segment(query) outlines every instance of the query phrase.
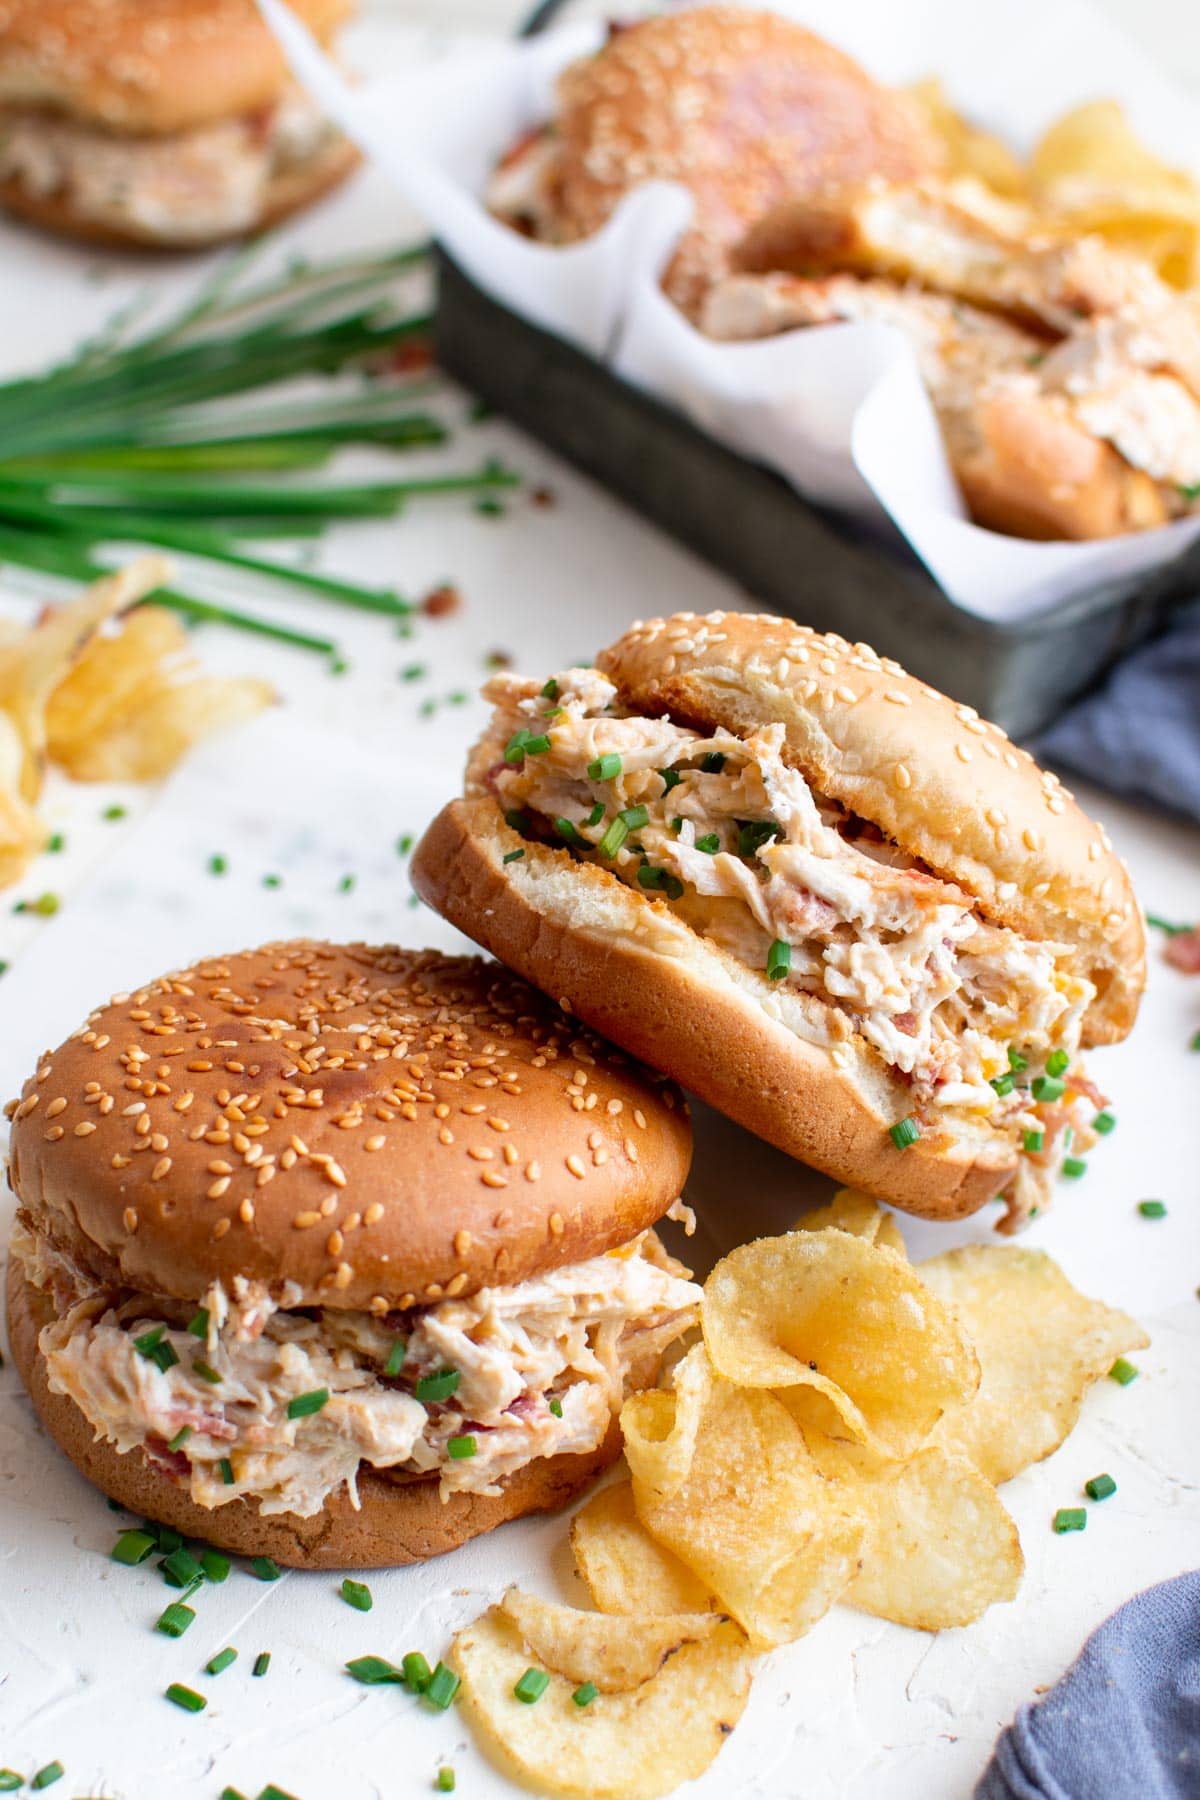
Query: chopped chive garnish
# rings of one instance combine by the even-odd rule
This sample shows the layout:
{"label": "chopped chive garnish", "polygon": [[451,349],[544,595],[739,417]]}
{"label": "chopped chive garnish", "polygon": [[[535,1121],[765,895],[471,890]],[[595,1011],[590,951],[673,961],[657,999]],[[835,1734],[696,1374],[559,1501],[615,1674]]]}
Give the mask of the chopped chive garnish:
{"label": "chopped chive garnish", "polygon": [[265,1676],[269,1669],[271,1660],[271,1653],[263,1650],[255,1659],[252,1669],[252,1675],[257,1678]]}
{"label": "chopped chive garnish", "polygon": [[1008,1072],[998,1077],[992,1079],[990,1083],[998,1097],[1004,1097],[1011,1094],[1014,1090],[1015,1084],[1015,1078],[1013,1072]]}
{"label": "chopped chive garnish", "polygon": [[417,1399],[423,1403],[436,1404],[443,1402],[452,1396],[459,1387],[461,1379],[460,1371],[453,1369],[443,1369],[435,1373],[421,1378],[416,1382],[415,1394]]}
{"label": "chopped chive garnish", "polygon": [[1053,1530],[1059,1534],[1085,1530],[1087,1522],[1087,1513],[1085,1508],[1059,1508],[1053,1517]]}
{"label": "chopped chive garnish", "polygon": [[62,1763],[56,1760],[45,1765],[35,1773],[30,1782],[31,1790],[40,1791],[53,1785],[62,1778],[65,1772]]}
{"label": "chopped chive garnish", "polygon": [[258,1556],[253,1558],[251,1566],[256,1577],[265,1582],[272,1582],[280,1578],[281,1571],[274,1559],[267,1556]]}
{"label": "chopped chive garnish", "polygon": [[1100,1501],[1109,1497],[1117,1491],[1117,1483],[1107,1472],[1086,1481],[1084,1485],[1085,1492],[1089,1498],[1095,1501]]}
{"label": "chopped chive garnish", "polygon": [[452,1767],[448,1765],[442,1765],[437,1772],[435,1785],[436,1791],[444,1793],[454,1793],[456,1785],[455,1773]]}
{"label": "chopped chive garnish", "polygon": [[1031,1092],[1035,1101],[1053,1102],[1059,1099],[1065,1090],[1065,1083],[1060,1079],[1048,1076],[1037,1076],[1031,1084]]}
{"label": "chopped chive garnish", "polygon": [[121,1533],[111,1553],[111,1559],[125,1566],[137,1566],[146,1560],[153,1552],[157,1546],[154,1538],[141,1530],[131,1529]]}
{"label": "chopped chive garnish", "polygon": [[205,1308],[199,1308],[186,1327],[187,1333],[203,1340],[207,1337],[209,1326],[209,1311]]}
{"label": "chopped chive garnish", "polygon": [[208,1703],[206,1697],[179,1683],[172,1683],[165,1689],[165,1697],[174,1704],[184,1710],[194,1714],[204,1710]]}
{"label": "chopped chive garnish", "polygon": [[534,1704],[546,1690],[550,1682],[549,1674],[545,1671],[529,1666],[515,1684],[513,1690],[515,1697],[526,1704]]}
{"label": "chopped chive garnish", "polygon": [[468,1459],[477,1455],[477,1440],[473,1435],[465,1434],[447,1440],[447,1451],[450,1457],[456,1460]]}
{"label": "chopped chive garnish", "polygon": [[629,834],[629,827],[622,815],[618,814],[615,818],[611,820],[597,846],[600,854],[608,858],[614,857],[624,844]]}
{"label": "chopped chive garnish", "polygon": [[0,1793],[6,1793],[18,1791],[24,1784],[24,1777],[15,1771],[5,1768],[0,1770]]}
{"label": "chopped chive garnish", "polygon": [[202,1359],[194,1359],[192,1366],[193,1372],[209,1384],[216,1385],[221,1384],[223,1377],[208,1362]]}
{"label": "chopped chive garnish", "polygon": [[769,842],[778,837],[780,833],[780,827],[772,821],[752,821],[739,824],[737,852],[740,857],[748,858],[754,855]]}
{"label": "chopped chive garnish", "polygon": [[597,802],[592,809],[585,822],[589,828],[593,828],[601,822],[605,815],[605,809],[602,802]]}
{"label": "chopped chive garnish", "polygon": [[200,1554],[200,1561],[205,1578],[211,1583],[220,1584],[227,1579],[231,1569],[230,1559],[220,1552],[213,1549],[203,1549]]}
{"label": "chopped chive garnish", "polygon": [[354,1680],[364,1685],[397,1684],[403,1682],[405,1678],[402,1670],[386,1659],[372,1655],[368,1655],[348,1661],[345,1667]]}
{"label": "chopped chive garnish", "polygon": [[555,678],[551,677],[544,685],[541,690],[541,696],[551,700],[558,700],[560,693],[560,687],[558,682]]}
{"label": "chopped chive garnish", "polygon": [[460,1678],[443,1662],[439,1660],[424,1691],[424,1696],[427,1702],[439,1710],[446,1710],[452,1702],[460,1686]]}
{"label": "chopped chive garnish", "polygon": [[1117,1122],[1115,1115],[1104,1109],[1092,1119],[1092,1128],[1098,1135],[1105,1136],[1113,1131]]}
{"label": "chopped chive garnish", "polygon": [[721,848],[719,833],[711,832],[695,840],[695,848],[707,854],[716,854]]}
{"label": "chopped chive garnish", "polygon": [[1052,1077],[1058,1077],[1063,1075],[1069,1067],[1069,1056],[1065,1050],[1059,1049],[1054,1051],[1047,1057],[1045,1065],[1046,1073]]}
{"label": "chopped chive garnish", "polygon": [[775,939],[769,948],[766,965],[767,980],[777,981],[785,978],[790,973],[792,950],[791,945],[787,941]]}
{"label": "chopped chive garnish", "polygon": [[561,1419],[563,1416],[563,1410],[561,1401],[557,1398],[552,1398],[549,1402],[549,1410],[554,1417]]}
{"label": "chopped chive garnish", "polygon": [[182,1636],[195,1620],[195,1610],[181,1602],[174,1602],[166,1607],[155,1623],[155,1628],[166,1636],[177,1639]]}
{"label": "chopped chive garnish", "polygon": [[402,1671],[404,1680],[413,1691],[423,1693],[428,1688],[433,1672],[423,1654],[419,1652],[406,1653],[402,1660]]}
{"label": "chopped chive garnish", "polygon": [[597,781],[612,781],[622,772],[622,757],[616,753],[606,753],[593,760],[588,766],[587,773],[590,780]]}
{"label": "chopped chive garnish", "polygon": [[581,836],[575,824],[564,817],[556,817],[554,821],[554,828],[557,834],[566,843],[574,847],[586,848],[586,842]]}
{"label": "chopped chive garnish", "polygon": [[185,1589],[193,1582],[203,1578],[204,1571],[200,1562],[185,1548],[180,1548],[166,1557],[160,1565],[164,1578],[169,1585]]}
{"label": "chopped chive garnish", "polygon": [[346,1578],[341,1582],[340,1593],[343,1600],[354,1609],[364,1613],[372,1610],[373,1600],[369,1587],[364,1583]]}
{"label": "chopped chive garnish", "polygon": [[1027,1129],[1023,1135],[1023,1147],[1026,1152],[1033,1154],[1043,1152],[1045,1139],[1044,1129]]}
{"label": "chopped chive garnish", "polygon": [[503,856],[502,861],[505,865],[524,858],[526,853],[524,849],[518,849],[508,853]]}
{"label": "chopped chive garnish", "polygon": [[1028,1067],[1028,1059],[1019,1051],[1010,1045],[1007,1050],[1007,1056],[1010,1068],[1014,1073],[1020,1073]]}
{"label": "chopped chive garnish", "polygon": [[577,1707],[584,1708],[591,1704],[597,1696],[599,1691],[595,1684],[587,1680],[573,1691],[572,1700]]}
{"label": "chopped chive garnish", "polygon": [[384,1375],[394,1378],[398,1376],[404,1364],[407,1346],[405,1340],[397,1338],[392,1341],[384,1367]]}
{"label": "chopped chive garnish", "polygon": [[1087,1166],[1083,1159],[1075,1157],[1065,1157],[1062,1162],[1060,1173],[1065,1179],[1078,1179],[1083,1177],[1086,1172]]}
{"label": "chopped chive garnish", "polygon": [[235,1479],[231,1461],[228,1457],[221,1458],[218,1465],[224,1485],[234,1485]]}
{"label": "chopped chive garnish", "polygon": [[323,1387],[297,1395],[289,1401],[286,1410],[288,1420],[295,1420],[319,1413],[327,1404],[330,1398],[329,1390]]}
{"label": "chopped chive garnish", "polygon": [[1157,1220],[1163,1218],[1167,1215],[1167,1207],[1163,1201],[1156,1199],[1139,1201],[1137,1209],[1140,1215],[1146,1219]]}
{"label": "chopped chive garnish", "polygon": [[902,1150],[908,1148],[917,1141],[920,1135],[920,1128],[916,1121],[911,1116],[900,1120],[889,1128],[889,1134],[896,1148]]}
{"label": "chopped chive garnish", "polygon": [[180,1450],[193,1433],[193,1427],[184,1424],[167,1445],[168,1451],[175,1452]]}
{"label": "chopped chive garnish", "polygon": [[211,1658],[205,1666],[206,1673],[212,1676],[217,1676],[234,1663],[238,1656],[238,1651],[231,1646],[223,1649]]}
{"label": "chopped chive garnish", "polygon": [[678,771],[672,768],[665,768],[658,771],[664,783],[664,794],[670,791],[681,782],[682,776]]}
{"label": "chopped chive garnish", "polygon": [[649,819],[648,809],[643,803],[630,808],[623,809],[618,816],[624,823],[628,831],[632,832],[639,830],[647,824]]}
{"label": "chopped chive garnish", "polygon": [[706,772],[717,773],[722,772],[727,759],[725,753],[715,752],[705,753],[701,760],[701,769]]}
{"label": "chopped chive garnish", "polygon": [[1108,1371],[1109,1378],[1123,1386],[1128,1385],[1135,1380],[1140,1372],[1137,1367],[1122,1357],[1118,1357]]}

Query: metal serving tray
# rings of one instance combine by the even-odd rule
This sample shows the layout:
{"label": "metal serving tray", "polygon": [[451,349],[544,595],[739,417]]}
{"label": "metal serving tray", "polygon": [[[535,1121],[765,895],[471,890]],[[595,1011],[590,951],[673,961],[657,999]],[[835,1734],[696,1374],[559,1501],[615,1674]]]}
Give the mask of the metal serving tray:
{"label": "metal serving tray", "polygon": [[871,646],[1020,736],[1029,736],[1049,722],[1135,644],[1161,629],[1174,608],[1200,591],[1200,543],[1157,572],[1134,592],[1108,584],[1029,620],[1003,623],[982,619],[957,606],[910,551],[876,543],[838,516],[811,504],[775,473],[734,453],[659,401],[613,375],[598,361],[495,301],[440,250],[436,340],[440,364],[483,399],[735,580],[766,607]]}

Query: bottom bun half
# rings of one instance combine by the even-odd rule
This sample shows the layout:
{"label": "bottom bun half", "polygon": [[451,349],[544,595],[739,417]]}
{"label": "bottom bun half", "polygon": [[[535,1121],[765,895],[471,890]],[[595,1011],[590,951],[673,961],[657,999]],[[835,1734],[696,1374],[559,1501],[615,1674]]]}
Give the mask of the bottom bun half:
{"label": "bottom bun half", "polygon": [[70,1398],[50,1391],[46,1362],[38,1346],[39,1332],[55,1315],[50,1297],[30,1284],[11,1260],[7,1280],[8,1327],[13,1357],[41,1421],[52,1438],[87,1479],[126,1509],[228,1553],[270,1557],[282,1566],[317,1569],[366,1569],[411,1564],[448,1552],[510,1520],[559,1508],[573,1499],[621,1453],[621,1434],[615,1419],[603,1444],[591,1453],[536,1460],[506,1480],[497,1498],[458,1493],[442,1503],[436,1480],[397,1481],[364,1467],[359,1476],[360,1509],[354,1509],[344,1491],[329,1499],[320,1513],[308,1519],[293,1514],[261,1515],[256,1502],[241,1498],[215,1509],[202,1508],[137,1450],[124,1454],[95,1436],[90,1422]]}
{"label": "bottom bun half", "polygon": [[[919,1217],[963,1218],[997,1197],[1016,1169],[1016,1155],[995,1130],[964,1124],[927,1131],[911,1148],[896,1150],[887,1129],[909,1111],[910,1091],[860,1039],[840,1037],[834,1010],[806,996],[784,992],[692,930],[663,903],[634,891],[607,871],[552,848],[522,841],[490,798],[452,801],[433,822],[414,855],[410,873],[418,894],[446,919],[593,1028],[787,1154]],[[516,849],[524,854],[507,864],[502,859]]]}

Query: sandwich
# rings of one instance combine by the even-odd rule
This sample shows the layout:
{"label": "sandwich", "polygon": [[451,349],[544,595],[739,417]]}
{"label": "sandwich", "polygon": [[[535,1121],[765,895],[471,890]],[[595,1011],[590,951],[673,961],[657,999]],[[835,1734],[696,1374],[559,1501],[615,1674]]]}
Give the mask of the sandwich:
{"label": "sandwich", "polygon": [[617,1416],[624,1394],[654,1381],[663,1352],[695,1322],[699,1291],[654,1233],[663,1214],[686,1215],[679,1201],[692,1146],[681,1097],[504,970],[477,958],[300,941],[214,959],[117,997],[42,1061],[13,1106],[10,1179],[18,1201],[6,1293],[13,1356],[45,1427],[83,1474],[123,1506],[218,1547],[298,1566],[363,1567],[411,1562],[452,1548],[504,1521],[565,1503],[621,1452]]}
{"label": "sandwich", "polygon": [[584,1020],[787,1153],[919,1216],[957,1218],[1003,1196],[1007,1231],[1045,1207],[1059,1169],[1078,1174],[1105,1104],[1081,1064],[1081,1049],[1122,1039],[1133,1024],[1144,979],[1144,933],[1126,871],[1102,829],[1004,733],[870,650],[783,619],[718,612],[637,623],[590,668],[570,668],[544,682],[499,674],[487,686],[495,715],[469,759],[465,792],[437,817],[413,858],[413,885],[444,916]]}
{"label": "sandwich", "polygon": [[492,175],[486,202],[494,215],[539,240],[564,245],[595,234],[631,190],[652,178],[682,182],[694,195],[695,213],[664,278],[667,293],[693,314],[711,282],[725,272],[731,252],[752,224],[790,198],[879,176],[899,183],[939,169],[941,148],[911,97],[876,84],[851,58],[800,26],[775,14],[727,6],[699,6],[615,28],[600,52],[571,65],[560,78],[555,118],[514,145]]}
{"label": "sandwich", "polygon": [[[356,163],[356,152],[289,76],[281,52],[253,0],[6,0],[0,8],[0,205],[40,226],[101,242],[174,248],[197,247],[259,231],[315,200],[344,177]],[[327,44],[350,12],[352,0],[291,0],[310,28]]]}

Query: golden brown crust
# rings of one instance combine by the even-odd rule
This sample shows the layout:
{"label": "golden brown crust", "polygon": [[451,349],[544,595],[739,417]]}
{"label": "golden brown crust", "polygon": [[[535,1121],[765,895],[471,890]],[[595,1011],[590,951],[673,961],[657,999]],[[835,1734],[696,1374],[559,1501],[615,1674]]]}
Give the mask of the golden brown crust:
{"label": "golden brown crust", "polygon": [[[253,0],[6,0],[0,8],[0,105],[40,105],[118,131],[154,135],[180,132],[269,106],[278,98],[288,78],[284,56]],[[353,10],[352,0],[288,0],[294,9],[321,41],[328,41]]]}
{"label": "golden brown crust", "polygon": [[214,959],[115,999],[38,1066],[17,1105],[11,1143],[11,1181],[34,1226],[68,1247],[79,1245],[105,1276],[141,1291],[198,1300],[212,1281],[263,1281],[291,1307],[312,1302],[350,1308],[421,1305],[597,1255],[656,1222],[680,1192],[690,1164],[691,1134],[685,1106],[670,1085],[639,1068],[493,962],[432,952],[299,941]]}
{"label": "golden brown crust", "polygon": [[90,1422],[70,1398],[49,1391],[46,1363],[37,1346],[38,1333],[53,1315],[48,1298],[23,1280],[17,1265],[10,1262],[7,1283],[8,1327],[14,1360],[46,1431],[87,1479],[129,1510],[236,1555],[269,1556],[283,1566],[326,1569],[387,1567],[417,1562],[451,1550],[513,1518],[564,1506],[621,1454],[621,1436],[615,1420],[604,1443],[592,1453],[537,1460],[507,1479],[495,1498],[459,1493],[442,1502],[436,1481],[398,1481],[364,1467],[359,1476],[360,1511],[354,1509],[344,1491],[329,1499],[318,1516],[261,1515],[255,1502],[240,1498],[216,1509],[202,1508],[137,1450],[121,1455],[110,1442],[95,1438]]}
{"label": "golden brown crust", "polygon": [[[662,902],[636,892],[603,868],[576,861],[565,851],[523,842],[505,823],[494,799],[451,802],[431,825],[412,860],[412,882],[428,904],[624,1048],[649,1061],[753,1132],[806,1163],[920,1216],[944,1219],[965,1216],[996,1197],[1014,1172],[1015,1156],[995,1132],[953,1135],[949,1127],[928,1131],[908,1150],[896,1150],[886,1130],[911,1107],[909,1089],[885,1070],[873,1052],[838,1034],[829,1007],[783,997],[767,981],[689,930]],[[511,849],[524,848],[524,857],[506,866],[501,859]]]}
{"label": "golden brown crust", "polygon": [[1127,1034],[1135,1018],[1145,974],[1144,929],[1128,875],[1100,826],[1090,820],[1052,773],[1044,772],[1000,730],[863,646],[769,616],[714,613],[640,622],[598,658],[598,665],[618,687],[622,702],[635,710],[745,734],[772,720],[785,725],[788,758],[825,793],[874,823],[909,853],[971,892],[985,914],[1029,937],[1073,944],[1099,993],[1084,1022],[1085,1045],[1116,1041]]}
{"label": "golden brown crust", "polygon": [[697,215],[666,277],[668,292],[690,310],[747,226],[789,195],[875,176],[903,181],[936,169],[941,153],[907,96],[878,86],[849,56],[776,13],[709,5],[647,19],[617,31],[601,52],[570,67],[560,81],[557,124],[560,225],[564,238],[585,237],[598,230],[627,191],[650,178],[680,179],[696,195]]}

